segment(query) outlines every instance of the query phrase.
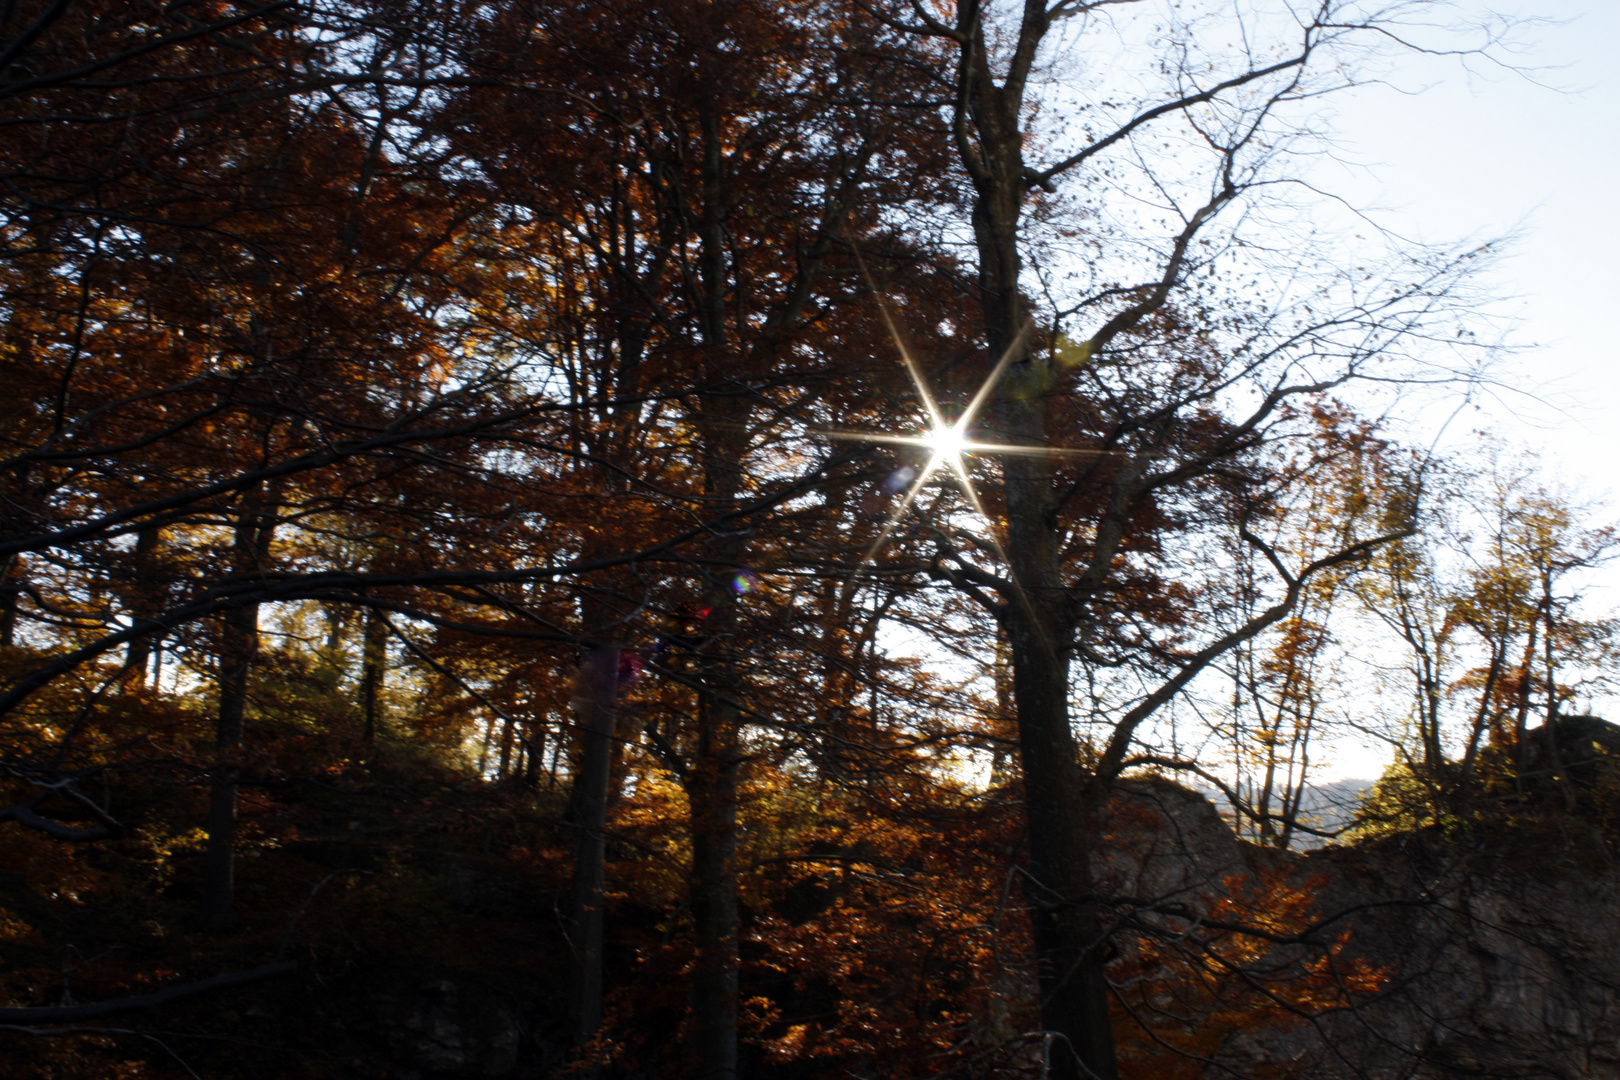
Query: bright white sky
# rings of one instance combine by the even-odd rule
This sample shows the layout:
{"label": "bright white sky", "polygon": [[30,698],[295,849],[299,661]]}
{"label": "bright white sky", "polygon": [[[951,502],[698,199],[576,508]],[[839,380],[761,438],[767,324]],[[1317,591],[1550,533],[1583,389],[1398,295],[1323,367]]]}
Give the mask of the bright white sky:
{"label": "bright white sky", "polygon": [[[1335,187],[1358,205],[1383,207],[1382,220],[1404,234],[1430,240],[1469,236],[1487,239],[1513,230],[1521,235],[1495,281],[1506,300],[1500,310],[1516,324],[1510,340],[1533,346],[1511,364],[1506,375],[1527,394],[1507,394],[1452,423],[1455,435],[1486,427],[1513,444],[1539,448],[1549,471],[1583,501],[1609,503],[1603,521],[1620,520],[1620,351],[1615,347],[1620,311],[1620,118],[1620,0],[1540,0],[1520,7],[1556,22],[1523,30],[1518,63],[1534,70],[1530,78],[1475,63],[1472,77],[1453,60],[1404,61],[1395,78],[1410,95],[1386,88],[1366,88],[1340,104],[1336,124],[1350,157],[1368,169],[1345,173]],[[1377,776],[1383,754],[1341,747],[1331,774]],[[1620,607],[1620,565],[1594,580],[1589,613]],[[1598,710],[1616,719],[1618,701],[1598,702]]]}
{"label": "bright white sky", "polygon": [[1532,71],[1531,79],[1474,61],[1470,76],[1453,60],[1405,59],[1395,77],[1412,95],[1385,88],[1367,88],[1341,103],[1336,123],[1352,158],[1369,166],[1365,173],[1346,175],[1339,188],[1362,206],[1384,206],[1383,220],[1420,238],[1491,237],[1517,229],[1522,235],[1499,276],[1501,291],[1515,297],[1503,310],[1518,320],[1517,342],[1539,346],[1518,361],[1518,380],[1547,403],[1508,398],[1492,413],[1501,435],[1542,447],[1567,480],[1594,496],[1615,492],[1620,428],[1613,415],[1620,402],[1620,368],[1615,363],[1615,300],[1620,291],[1620,207],[1616,179],[1620,158],[1620,81],[1614,59],[1620,44],[1620,4],[1610,0],[1539,0],[1523,6],[1557,23],[1528,28],[1519,35],[1531,45],[1517,59]]}

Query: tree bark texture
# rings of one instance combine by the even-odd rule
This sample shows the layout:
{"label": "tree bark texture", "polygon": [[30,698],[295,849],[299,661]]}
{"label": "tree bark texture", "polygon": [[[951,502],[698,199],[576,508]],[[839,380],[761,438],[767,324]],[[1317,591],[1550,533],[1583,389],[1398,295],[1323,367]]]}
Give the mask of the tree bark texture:
{"label": "tree bark texture", "polygon": [[[1074,627],[1060,573],[1056,537],[1048,522],[1051,483],[1042,457],[1015,457],[1006,462],[1009,551],[1017,593],[1006,608],[1013,667],[1013,684],[1025,794],[1030,884],[1044,1027],[1057,1036],[1051,1044],[1050,1076],[1064,1080],[1089,1075],[1109,1080],[1117,1076],[1104,963],[1104,929],[1086,900],[1092,892],[1090,853],[1094,840],[1086,792],[1068,712],[1070,648]],[[1037,396],[1005,402],[1013,441],[1028,441],[1026,425],[1040,413]]]}
{"label": "tree bark texture", "polygon": [[[740,976],[737,841],[741,716],[735,702],[746,692],[729,657],[710,653],[733,638],[736,614],[723,590],[710,592],[707,602],[714,610],[705,632],[710,644],[700,662],[703,688],[697,699],[697,732],[691,762],[682,780],[688,800],[693,864],[689,899],[694,921],[694,951],[691,996],[692,1011],[687,1042],[702,1080],[735,1080],[738,1068],[738,1023]],[[719,555],[726,562],[738,557],[746,543],[739,539],[721,545]]]}
{"label": "tree bark texture", "polygon": [[738,1069],[739,911],[737,884],[738,718],[734,707],[705,697],[699,701],[700,724],[698,752],[687,779],[693,858],[693,875],[690,896],[694,922],[695,948],[692,993],[692,1029],[690,1044],[698,1061],[701,1080],[734,1080]]}
{"label": "tree bark texture", "polygon": [[542,761],[546,746],[546,729],[532,719],[525,725],[521,785],[526,790],[532,791],[537,790]]}
{"label": "tree bark texture", "polygon": [[382,612],[375,608],[369,608],[364,625],[360,690],[363,719],[362,741],[369,745],[374,741],[383,719],[380,696],[384,686],[387,652],[386,646],[387,622]]}
{"label": "tree bark texture", "polygon": [[[202,883],[202,913],[205,924],[215,931],[228,931],[236,926],[234,906],[234,852],[238,795],[241,771],[239,761],[251,669],[258,656],[258,603],[244,603],[221,616],[215,758],[210,775],[210,795],[206,823],[207,836]],[[265,563],[275,525],[273,507],[245,498],[236,526],[233,553],[238,575],[252,575]]]}
{"label": "tree bark texture", "polygon": [[[155,636],[147,635],[132,640],[127,648],[124,680],[136,686],[148,683],[148,669],[151,664],[155,643]],[[137,579],[143,583],[149,580],[152,573],[152,554],[156,550],[160,534],[156,527],[150,526],[138,530],[134,556]],[[157,607],[148,600],[145,604],[137,601],[131,605],[137,615],[144,617],[150,613],[145,609]]]}
{"label": "tree bark texture", "polygon": [[[689,893],[695,936],[688,1045],[702,1080],[734,1080],[738,1069],[739,911],[736,854],[738,748],[740,720],[733,702],[741,689],[728,659],[707,655],[702,658],[701,682],[713,692],[699,694],[696,754],[685,779],[693,850],[693,876]],[[701,293],[699,315],[702,341],[719,393],[703,399],[703,488],[714,505],[733,505],[743,487],[748,404],[732,390],[736,361],[726,323],[726,302],[730,285],[725,231],[728,183],[721,116],[713,107],[701,110],[702,165],[701,212],[698,223]],[[734,617],[725,588],[711,589],[708,604],[713,613],[705,633],[711,643],[726,641]],[[723,563],[740,558],[748,543],[742,536],[722,540],[715,552]]]}
{"label": "tree bark texture", "polygon": [[574,818],[579,831],[575,870],[572,928],[573,960],[572,986],[576,1016],[576,1045],[584,1047],[596,1034],[601,1022],[604,975],[603,969],[605,848],[605,827],[615,722],[615,704],[619,664],[619,648],[604,645],[591,653],[580,666],[573,706],[582,737],[582,753],[573,793]]}
{"label": "tree bark texture", "polygon": [[[1025,789],[1030,881],[1043,1025],[1051,1033],[1049,1075],[1057,1080],[1115,1080],[1117,1072],[1104,965],[1104,929],[1087,900],[1092,891],[1090,851],[1093,841],[1082,773],[1068,713],[1070,656],[1075,622],[1063,577],[1050,464],[1040,455],[1007,455],[1002,465],[1013,593],[1004,610],[1012,658],[1014,695]],[[1001,437],[1012,445],[1049,446],[1044,395],[1050,383],[1046,360],[1031,349],[1027,314],[1019,286],[1021,264],[1017,235],[1025,193],[1021,127],[1022,84],[1013,78],[998,87],[991,76],[982,35],[974,21],[963,61],[964,96],[977,138],[968,163],[975,190],[973,217],[979,283],[990,363],[1006,362],[995,420]]]}

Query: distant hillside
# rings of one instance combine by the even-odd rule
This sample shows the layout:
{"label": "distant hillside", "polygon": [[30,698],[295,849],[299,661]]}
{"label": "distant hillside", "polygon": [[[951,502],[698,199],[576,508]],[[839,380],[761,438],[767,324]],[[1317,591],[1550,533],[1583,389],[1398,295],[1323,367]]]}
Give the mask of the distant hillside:
{"label": "distant hillside", "polygon": [[[1366,792],[1373,786],[1374,780],[1358,778],[1346,778],[1308,787],[1303,798],[1304,823],[1314,829],[1326,832],[1333,832],[1348,825]],[[1247,830],[1239,827],[1234,809],[1223,793],[1206,783],[1192,787],[1213,803],[1227,822],[1247,835]],[[1297,850],[1309,850],[1322,846],[1328,839],[1303,832],[1296,833],[1291,846]]]}

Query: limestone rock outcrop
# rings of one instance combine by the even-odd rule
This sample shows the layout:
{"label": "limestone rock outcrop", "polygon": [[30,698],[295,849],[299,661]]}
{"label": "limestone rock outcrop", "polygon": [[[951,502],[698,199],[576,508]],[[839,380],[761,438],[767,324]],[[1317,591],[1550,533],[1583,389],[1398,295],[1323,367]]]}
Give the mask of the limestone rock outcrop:
{"label": "limestone rock outcrop", "polygon": [[1113,810],[1121,821],[1121,842],[1109,857],[1101,878],[1110,894],[1165,908],[1210,908],[1237,875],[1270,874],[1311,893],[1322,940],[1350,931],[1343,955],[1383,974],[1381,991],[1356,996],[1354,1006],[1303,1018],[1295,1025],[1230,1031],[1214,1058],[1240,1075],[1265,1074],[1331,1080],[1366,1077],[1438,1080],[1466,1077],[1620,1078],[1620,867],[1602,830],[1577,816],[1549,815],[1515,825],[1445,837],[1424,831],[1298,853],[1258,847],[1236,837],[1207,798],[1167,782],[1151,780],[1127,784]]}

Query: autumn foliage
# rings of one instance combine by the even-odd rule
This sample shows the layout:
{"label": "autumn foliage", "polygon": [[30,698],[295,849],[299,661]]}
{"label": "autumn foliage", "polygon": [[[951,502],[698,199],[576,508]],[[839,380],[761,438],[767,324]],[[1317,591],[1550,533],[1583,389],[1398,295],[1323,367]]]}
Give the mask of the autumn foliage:
{"label": "autumn foliage", "polygon": [[[498,1076],[1037,1077],[1051,1059],[1031,927],[1052,905],[1029,874],[1030,837],[1001,629],[982,605],[1001,540],[960,527],[969,512],[1005,517],[1005,496],[908,490],[930,452],[858,437],[924,420],[897,351],[927,356],[941,396],[969,397],[995,361],[978,329],[984,295],[941,216],[964,207],[946,47],[878,6],[800,1],[533,3],[39,0],[5,6],[0,172],[0,982],[0,1073],[34,1077]],[[1212,522],[1229,532],[1281,513],[1249,493],[1293,479],[1214,404],[1233,362],[1185,310],[1166,305],[1132,327],[1106,365],[1054,331],[1039,346],[1091,389],[1052,395],[1050,414],[1074,443],[1052,473],[1077,524],[1052,551],[1064,567],[1094,562],[1086,663],[1161,674],[1186,654],[1201,613],[1239,608],[1179,579],[1178,545]],[[1382,976],[1341,933],[1318,934],[1312,882],[1259,867],[1175,908],[1101,895],[1121,1063],[1128,1076],[1201,1077],[1238,1031],[1293,1028],[1380,990]],[[128,1014],[119,1001],[279,963],[260,980]],[[1344,454],[1371,446],[1369,433],[1321,405],[1300,442]],[[1187,485],[1120,494],[1148,459],[1202,460]],[[890,655],[886,633],[931,633],[952,665]],[[1302,615],[1264,677],[1287,680],[1314,640]],[[1163,822],[1125,816],[1106,839],[1120,859]],[[589,911],[606,925],[599,951],[585,940]]]}

